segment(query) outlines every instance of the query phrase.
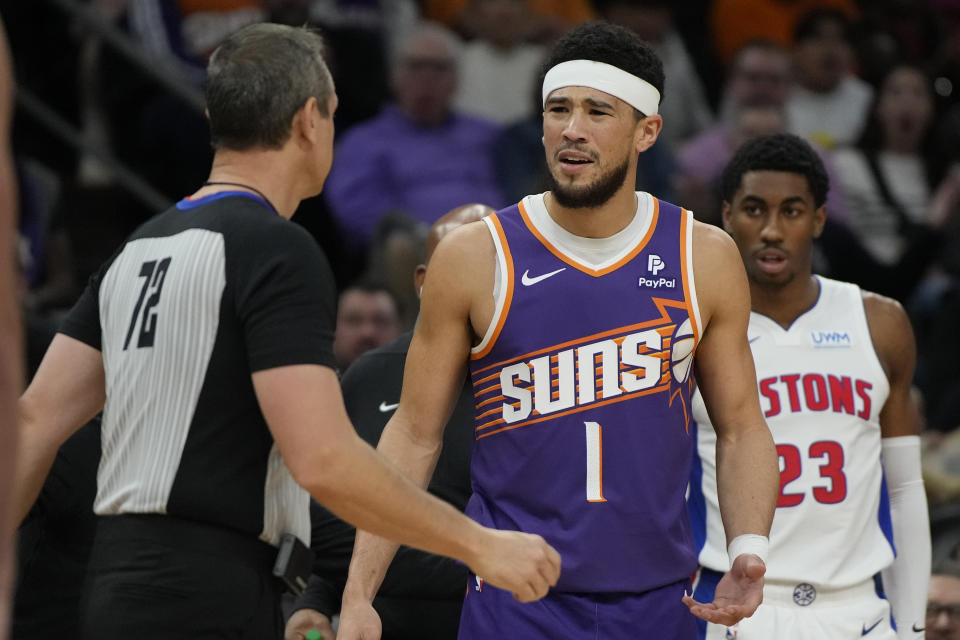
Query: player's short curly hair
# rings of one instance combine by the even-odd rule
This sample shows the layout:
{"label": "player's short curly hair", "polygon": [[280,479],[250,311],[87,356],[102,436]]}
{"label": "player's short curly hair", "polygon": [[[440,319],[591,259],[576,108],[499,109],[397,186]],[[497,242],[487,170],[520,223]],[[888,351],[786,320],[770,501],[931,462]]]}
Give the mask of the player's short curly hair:
{"label": "player's short curly hair", "polygon": [[744,175],[751,171],[776,171],[800,174],[805,177],[817,208],[821,207],[825,203],[829,184],[829,179],[820,156],[807,141],[793,134],[779,133],[759,136],[743,144],[737,151],[722,172],[720,184],[721,196],[724,202],[731,203],[735,193],[740,186]]}
{"label": "player's short curly hair", "polygon": [[540,76],[541,87],[546,73],[553,67],[561,63],[572,60],[590,60],[609,64],[651,83],[660,93],[662,102],[664,87],[664,74],[662,62],[654,51],[637,35],[624,27],[603,21],[583,22],[569,31],[556,42],[543,65]]}

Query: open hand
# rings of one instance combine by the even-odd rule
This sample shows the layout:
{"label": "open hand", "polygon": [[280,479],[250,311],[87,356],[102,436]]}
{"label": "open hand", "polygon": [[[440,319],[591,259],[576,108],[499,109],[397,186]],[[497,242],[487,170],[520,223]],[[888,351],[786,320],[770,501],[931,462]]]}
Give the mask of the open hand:
{"label": "open hand", "polygon": [[731,568],[718,583],[713,603],[701,603],[688,596],[684,596],[683,601],[694,615],[709,622],[725,626],[732,626],[743,618],[752,616],[762,601],[765,565],[758,556],[751,554],[742,554],[735,559]]}

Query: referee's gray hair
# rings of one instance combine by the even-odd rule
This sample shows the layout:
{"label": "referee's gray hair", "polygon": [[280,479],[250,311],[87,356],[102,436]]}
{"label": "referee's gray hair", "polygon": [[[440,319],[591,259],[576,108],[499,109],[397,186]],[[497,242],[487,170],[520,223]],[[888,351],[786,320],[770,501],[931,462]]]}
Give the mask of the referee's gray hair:
{"label": "referee's gray hair", "polygon": [[283,146],[290,134],[293,117],[311,96],[316,98],[321,115],[328,116],[328,102],[334,91],[333,80],[323,58],[324,42],[318,33],[307,28],[267,23],[258,23],[244,28],[230,35],[212,54],[207,69],[206,99],[213,147],[240,150],[256,148],[277,149]]}

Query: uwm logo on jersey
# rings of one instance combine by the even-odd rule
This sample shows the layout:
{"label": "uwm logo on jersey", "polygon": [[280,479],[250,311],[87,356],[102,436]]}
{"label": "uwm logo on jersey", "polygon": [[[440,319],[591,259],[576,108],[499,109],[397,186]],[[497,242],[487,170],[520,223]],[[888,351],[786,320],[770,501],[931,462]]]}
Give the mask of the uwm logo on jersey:
{"label": "uwm logo on jersey", "polygon": [[[646,395],[671,392],[665,402],[672,403],[675,397],[683,397],[676,388],[689,380],[695,337],[683,302],[655,299],[662,313],[662,317],[640,324],[617,328],[580,339],[542,349],[508,361],[491,365],[474,373],[477,437],[481,438],[505,431],[600,406]],[[682,308],[683,314],[672,313]]]}

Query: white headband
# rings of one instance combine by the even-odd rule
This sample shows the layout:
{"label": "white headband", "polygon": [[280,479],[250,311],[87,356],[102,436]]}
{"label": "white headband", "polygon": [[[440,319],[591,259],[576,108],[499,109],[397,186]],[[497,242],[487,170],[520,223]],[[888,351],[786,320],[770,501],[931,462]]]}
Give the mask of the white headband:
{"label": "white headband", "polygon": [[551,68],[545,75],[542,91],[542,98],[544,106],[550,93],[559,88],[571,86],[582,86],[596,89],[617,97],[647,115],[657,114],[660,97],[659,91],[648,82],[615,66],[600,62],[580,59],[563,62]]}

